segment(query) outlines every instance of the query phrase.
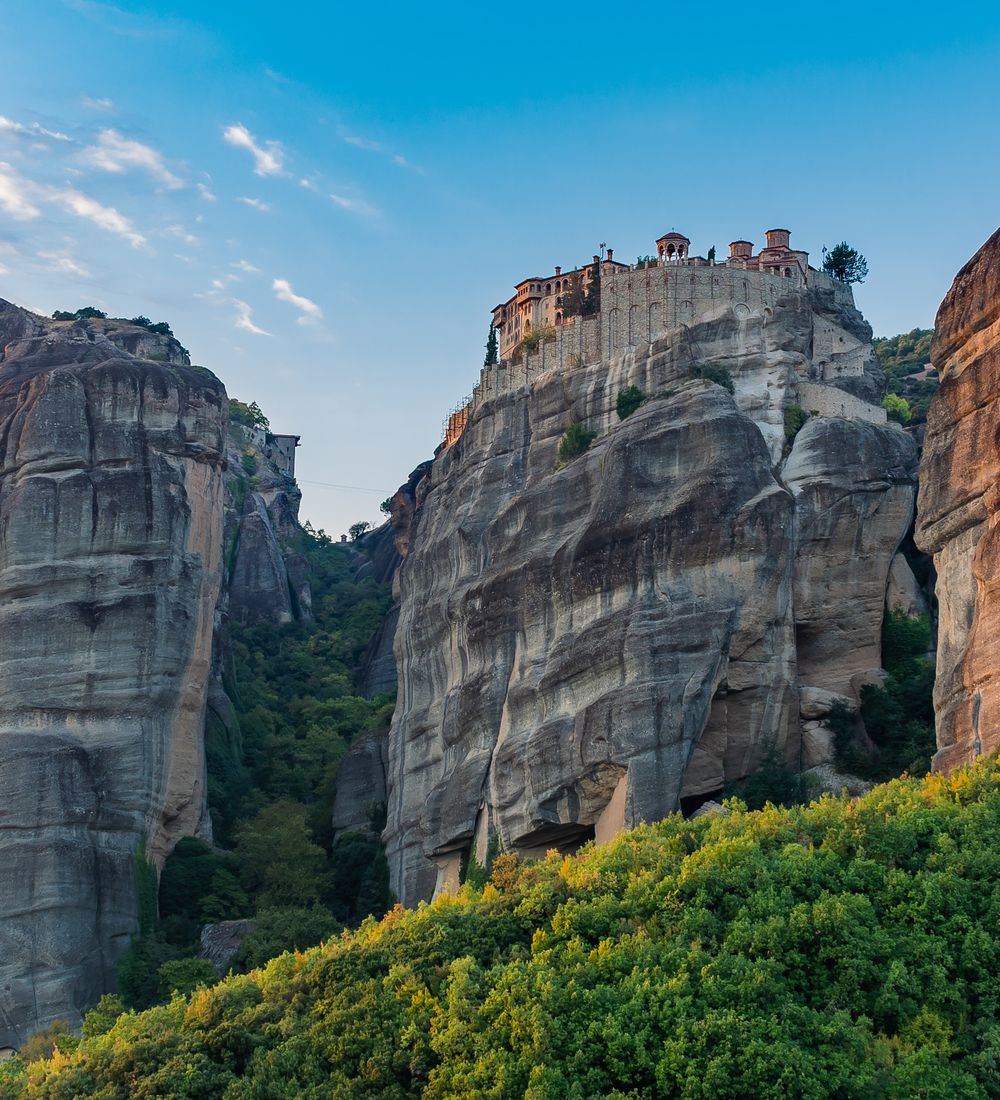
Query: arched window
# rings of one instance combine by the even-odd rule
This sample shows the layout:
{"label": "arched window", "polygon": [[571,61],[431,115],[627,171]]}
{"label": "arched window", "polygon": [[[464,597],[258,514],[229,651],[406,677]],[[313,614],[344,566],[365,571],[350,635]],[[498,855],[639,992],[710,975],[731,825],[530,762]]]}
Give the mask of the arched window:
{"label": "arched window", "polygon": [[562,320],[562,314],[558,311],[555,316],[556,322],[556,324],[561,324]]}
{"label": "arched window", "polygon": [[785,278],[786,277],[791,277],[792,273],[791,269],[786,267],[784,271]]}
{"label": "arched window", "polygon": [[551,284],[549,283],[550,284],[546,284],[546,289],[545,293],[548,294],[552,293],[551,292]]}

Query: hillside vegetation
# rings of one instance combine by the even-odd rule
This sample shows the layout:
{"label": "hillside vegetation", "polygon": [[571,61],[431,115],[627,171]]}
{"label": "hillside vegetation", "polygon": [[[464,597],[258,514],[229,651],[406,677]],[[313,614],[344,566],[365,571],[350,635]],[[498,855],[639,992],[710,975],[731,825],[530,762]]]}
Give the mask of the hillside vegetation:
{"label": "hillside vegetation", "polygon": [[909,407],[910,417],[907,422],[917,424],[925,421],[928,406],[939,385],[937,373],[932,371],[927,377],[934,331],[916,328],[907,333],[873,339],[873,347],[880,366],[887,373],[889,393],[905,399]]}
{"label": "hillside vegetation", "polygon": [[397,910],[305,953],[285,954],[263,968],[116,1021],[88,1017],[83,1041],[66,1038],[53,1057],[27,1064],[17,1057],[0,1068],[0,1098],[198,1098],[474,1097],[580,1100],[590,1097],[898,1097],[1000,1097],[1000,771],[992,758],[954,776],[895,780],[854,801],[828,797],[807,807],[748,812],[732,801],[727,815],[685,821],[676,816],[575,856],[520,864],[510,855],[496,856],[486,884],[411,911]]}

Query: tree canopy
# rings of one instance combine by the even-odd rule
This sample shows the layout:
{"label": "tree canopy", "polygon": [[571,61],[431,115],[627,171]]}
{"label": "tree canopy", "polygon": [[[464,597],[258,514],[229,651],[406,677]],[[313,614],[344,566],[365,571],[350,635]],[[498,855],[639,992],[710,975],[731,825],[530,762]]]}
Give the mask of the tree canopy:
{"label": "tree canopy", "polygon": [[261,1098],[342,1097],[580,1100],[591,1097],[766,1098],[911,1097],[983,1100],[1000,1095],[1000,938],[994,933],[1000,902],[1000,769],[991,758],[948,777],[894,780],[860,799],[826,797],[809,806],[748,812],[732,799],[726,815],[668,819],[565,858],[554,852],[538,863],[497,854],[485,882],[410,911],[400,909],[311,950],[281,955],[261,968],[173,998],[165,1005],[86,1028],[82,1041],[53,1034],[32,1064],[17,1056],[0,1065],[0,1100],[71,1097]]}
{"label": "tree canopy", "polygon": [[825,272],[846,283],[862,283],[869,273],[867,261],[864,256],[844,240],[831,249],[824,258],[823,268]]}

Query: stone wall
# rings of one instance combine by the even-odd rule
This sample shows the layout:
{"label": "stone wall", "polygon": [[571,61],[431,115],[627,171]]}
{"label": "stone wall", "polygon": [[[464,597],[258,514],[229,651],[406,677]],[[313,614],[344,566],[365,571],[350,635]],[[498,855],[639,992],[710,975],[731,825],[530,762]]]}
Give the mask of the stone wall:
{"label": "stone wall", "polygon": [[799,403],[801,407],[811,414],[827,417],[839,417],[859,419],[874,424],[884,424],[888,421],[886,411],[880,406],[873,405],[855,396],[833,386],[800,381],[797,386]]}

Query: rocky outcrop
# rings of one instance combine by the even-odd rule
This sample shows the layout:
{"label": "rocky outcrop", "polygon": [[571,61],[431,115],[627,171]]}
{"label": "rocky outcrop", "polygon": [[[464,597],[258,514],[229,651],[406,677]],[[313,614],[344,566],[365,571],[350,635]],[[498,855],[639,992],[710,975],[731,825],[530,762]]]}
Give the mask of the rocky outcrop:
{"label": "rocky outcrop", "polygon": [[52,323],[0,302],[0,724],[0,1045],[18,1046],[33,1029],[58,1017],[72,1022],[114,982],[115,963],[137,925],[138,893],[154,882],[144,866],[160,864],[178,837],[204,831],[204,761],[201,740],[215,614],[223,568],[223,477],[226,393],[210,372],[171,360],[171,341],[160,337],[161,361],[138,359],[124,350],[135,326]]}
{"label": "rocky outcrop", "polygon": [[[859,314],[831,300],[796,295],[749,319],[729,309],[602,363],[542,373],[529,385],[478,404],[458,441],[394,499],[393,523],[404,560],[397,577],[401,606],[396,642],[399,694],[389,742],[389,814],[385,837],[394,891],[406,904],[454,885],[471,845],[482,860],[493,833],[505,849],[536,855],[551,846],[566,848],[704,800],[751,771],[774,748],[799,763],[803,746],[798,694],[802,685],[848,694],[858,673],[878,667],[882,611],[891,560],[910,523],[914,490],[915,445],[898,427],[816,416],[800,431],[782,470],[783,410],[800,386],[863,367],[870,331]],[[560,438],[573,419],[597,434],[587,452],[557,469]],[[614,414],[617,394],[633,384],[649,399],[623,422]],[[735,394],[691,376],[705,363],[731,372]]]}
{"label": "rocky outcrop", "polygon": [[1000,748],[1000,661],[997,654],[1000,635],[1000,513],[998,419],[1000,412],[1000,229],[960,271],[938,312],[931,358],[942,382],[929,410],[922,460],[916,544],[934,556],[939,611],[935,700],[938,751],[933,764],[944,771]]}

